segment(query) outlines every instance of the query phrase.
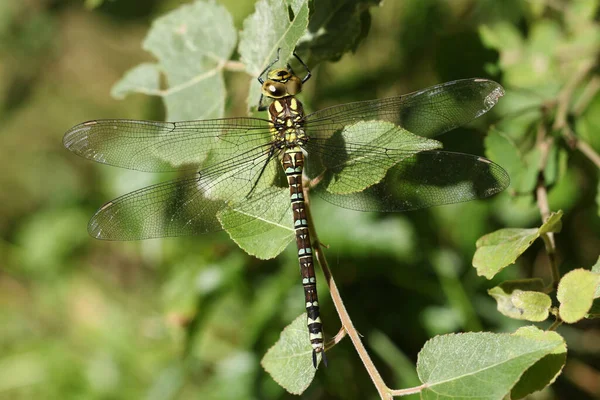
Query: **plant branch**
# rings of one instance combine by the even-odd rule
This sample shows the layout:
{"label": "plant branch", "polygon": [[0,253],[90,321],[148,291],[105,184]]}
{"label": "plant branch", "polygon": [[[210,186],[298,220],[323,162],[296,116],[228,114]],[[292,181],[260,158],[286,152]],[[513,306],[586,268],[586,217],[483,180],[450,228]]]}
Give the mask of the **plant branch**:
{"label": "plant branch", "polygon": [[[541,153],[538,169],[538,181],[536,187],[536,194],[537,204],[541,215],[542,223],[546,222],[550,215],[550,210],[545,180],[544,175],[544,171],[546,167],[549,153],[554,141],[552,137],[547,137],[546,127],[543,121],[539,123],[537,135],[536,144]],[[551,287],[556,290],[560,276],[556,260],[556,246],[553,232],[549,232],[542,235],[545,245],[546,251],[548,255],[552,279]]]}
{"label": "plant branch", "polygon": [[595,66],[595,60],[591,59],[584,62],[567,83],[558,95],[557,102],[557,111],[555,120],[553,126],[553,130],[562,130],[567,124],[567,119],[570,103],[575,90],[587,76]]}
{"label": "plant branch", "polygon": [[337,334],[325,345],[326,349],[328,349],[334,346],[342,340],[347,334],[346,330],[342,327],[341,327]]}
{"label": "plant branch", "polygon": [[583,92],[577,101],[574,105],[572,111],[573,115],[580,116],[587,108],[600,89],[600,76],[594,74],[583,90]]}
{"label": "plant branch", "polygon": [[579,150],[589,159],[600,169],[600,156],[590,145],[583,141],[579,139],[577,139],[576,146],[578,150]]}
{"label": "plant branch", "polygon": [[240,72],[245,71],[245,64],[239,61],[228,60],[228,61],[224,63],[224,69],[229,70],[227,71]]}
{"label": "plant branch", "polygon": [[[595,67],[595,60],[589,60],[582,64],[578,71],[572,77],[559,94],[557,100],[557,111],[555,120],[553,126],[553,130],[560,130],[562,135],[571,145],[579,150],[600,169],[600,156],[590,145],[576,137],[571,130],[567,122],[569,107],[574,91]],[[576,115],[580,115],[596,93],[600,90],[600,79],[596,74],[584,89],[584,92],[577,103],[574,107],[573,111]]]}
{"label": "plant branch", "polygon": [[419,386],[411,388],[405,389],[396,390],[392,390],[391,393],[394,396],[404,396],[419,393],[425,388],[427,387],[427,383]]}
{"label": "plant branch", "polygon": [[347,333],[377,390],[381,399],[386,400],[392,399],[392,390],[388,388],[365,348],[361,340],[360,335],[355,328],[342,300],[341,296],[330,270],[315,229],[309,204],[308,185],[304,185],[305,210],[308,221],[308,225],[311,230],[311,234],[314,248],[317,259],[322,269],[330,291],[331,297],[341,322],[343,328]]}
{"label": "plant branch", "polygon": [[548,331],[554,331],[561,325],[563,321],[562,320],[559,316],[557,316],[555,321],[552,324],[547,330]]}

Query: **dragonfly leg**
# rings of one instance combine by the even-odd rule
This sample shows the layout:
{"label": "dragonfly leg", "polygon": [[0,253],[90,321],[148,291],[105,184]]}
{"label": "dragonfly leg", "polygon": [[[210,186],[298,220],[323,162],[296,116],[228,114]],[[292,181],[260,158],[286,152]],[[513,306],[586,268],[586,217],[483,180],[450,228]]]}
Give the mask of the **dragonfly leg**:
{"label": "dragonfly leg", "polygon": [[[250,198],[256,187],[268,165],[274,155],[275,151],[275,147],[271,147],[269,151],[269,153],[267,159],[263,165],[263,166],[258,176],[255,180],[253,185],[246,197],[247,199]],[[262,95],[261,98],[262,100]]]}
{"label": "dragonfly leg", "polygon": [[[259,100],[258,109],[258,111],[265,111],[267,108],[268,107],[264,104],[263,103],[264,97],[262,93]],[[260,79],[259,80],[260,82]]]}
{"label": "dragonfly leg", "polygon": [[277,52],[277,56],[275,60],[274,60],[268,65],[265,68],[260,74],[258,77],[258,81],[262,84],[264,83],[264,81],[263,77],[267,72],[275,63],[279,61],[280,57],[280,52],[281,48],[278,48]]}
{"label": "dragonfly leg", "polygon": [[302,79],[302,83],[304,83],[312,76],[311,73],[310,69],[308,67],[304,62],[297,54],[294,50],[293,56],[302,64],[302,65],[306,70],[306,76]]}

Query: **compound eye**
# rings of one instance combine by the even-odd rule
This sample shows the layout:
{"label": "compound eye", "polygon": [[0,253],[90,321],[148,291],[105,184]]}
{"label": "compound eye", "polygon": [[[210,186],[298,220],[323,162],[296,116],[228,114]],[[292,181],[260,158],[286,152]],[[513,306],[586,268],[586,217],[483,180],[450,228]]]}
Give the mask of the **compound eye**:
{"label": "compound eye", "polygon": [[272,82],[266,87],[268,95],[275,98],[283,97],[286,93],[286,89],[284,85],[279,83]]}

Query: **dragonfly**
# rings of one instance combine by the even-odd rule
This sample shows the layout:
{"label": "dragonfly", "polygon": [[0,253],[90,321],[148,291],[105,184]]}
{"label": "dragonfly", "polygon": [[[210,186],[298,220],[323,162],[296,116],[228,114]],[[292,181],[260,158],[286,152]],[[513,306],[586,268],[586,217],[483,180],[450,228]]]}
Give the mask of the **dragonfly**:
{"label": "dragonfly", "polygon": [[[289,188],[289,200],[281,219],[291,211],[292,219],[282,224],[293,224],[304,295],[313,365],[318,366],[318,356],[327,365],[316,283],[313,252],[304,194],[305,182],[311,182],[311,191],[333,204],[353,210],[399,212],[489,197],[505,189],[509,183],[509,176],[502,167],[483,157],[435,149],[411,150],[406,138],[417,137],[427,140],[472,121],[492,108],[504,92],[498,83],[484,79],[466,79],[449,82],[401,96],[336,105],[307,115],[296,96],[312,75],[309,69],[297,54],[292,53],[306,71],[302,78],[295,74],[289,63],[283,68],[273,68],[280,55],[258,76],[261,87],[260,110],[268,110],[268,118],[247,117],[171,122],[114,119],[94,120],[78,124],[66,132],[63,142],[66,148],[77,155],[101,163],[136,170],[155,172],[190,170],[194,172],[175,180],[149,186],[121,196],[101,206],[88,223],[88,232],[94,238],[108,240],[129,240],[202,234],[223,230],[222,216],[225,211],[233,209],[241,212],[228,214],[228,226],[243,225],[281,201],[280,192]],[[389,127],[384,136],[375,129],[373,123]],[[379,170],[375,177],[364,171]]]}

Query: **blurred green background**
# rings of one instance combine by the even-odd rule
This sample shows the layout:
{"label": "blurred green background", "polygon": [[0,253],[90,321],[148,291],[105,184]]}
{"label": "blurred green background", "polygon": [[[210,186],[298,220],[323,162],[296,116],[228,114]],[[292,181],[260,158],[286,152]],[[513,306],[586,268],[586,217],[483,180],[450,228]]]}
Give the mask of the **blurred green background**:
{"label": "blurred green background", "polygon": [[[87,236],[86,223],[100,205],[119,195],[158,181],[165,177],[91,163],[62,148],[62,134],[77,122],[104,118],[164,119],[161,100],[135,94],[120,102],[110,97],[110,89],[130,67],[153,58],[139,47],[153,19],[186,2],[171,0],[108,0],[104,1],[6,0],[0,1],[0,360],[0,399],[269,399],[292,398],[260,368],[260,359],[279,337],[280,331],[305,309],[293,245],[273,261],[260,261],[245,254],[224,233],[138,242],[101,242]],[[316,200],[313,208],[321,241],[330,246],[327,255],[350,314],[390,387],[402,388],[420,384],[413,369],[419,349],[433,335],[458,331],[511,331],[524,324],[502,316],[486,292],[497,281],[535,276],[550,280],[543,243],[537,243],[492,283],[477,276],[471,264],[477,238],[502,226],[529,227],[541,224],[532,196],[511,189],[492,199],[396,215],[381,215],[347,211]],[[596,2],[460,0],[387,1],[382,7],[372,7],[370,32],[354,53],[316,67],[302,98],[311,111],[341,103],[405,93],[440,82],[469,77],[488,77],[505,85],[525,87],[542,99],[551,99],[573,74],[559,62],[556,71],[543,66],[563,57],[596,54],[598,36],[582,38],[574,53],[562,52],[574,37],[563,17],[581,7],[597,8]],[[567,165],[553,182],[550,193],[551,210],[565,209],[563,232],[557,235],[561,271],[593,265],[600,251],[600,220],[596,203],[597,171],[583,155],[571,150]],[[555,385],[534,397],[540,399],[600,399],[600,325],[590,321],[559,328],[570,348],[567,366]],[[344,341],[328,353],[330,368],[322,368],[302,399],[376,399],[375,391],[350,342]],[[510,126],[511,115],[523,102],[509,93],[495,110],[469,127],[448,133],[442,140],[448,149],[485,155],[484,139],[489,123]],[[228,71],[227,116],[244,116],[249,75]],[[600,151],[598,95],[575,122],[578,132]],[[319,274],[322,310],[326,334],[334,336],[340,325]],[[222,0],[238,27],[254,9],[254,1]],[[482,24],[505,27],[496,46],[481,31]],[[511,52],[512,32],[521,35],[522,52]],[[534,30],[541,22],[554,28]],[[596,13],[586,23],[596,25]]]}

